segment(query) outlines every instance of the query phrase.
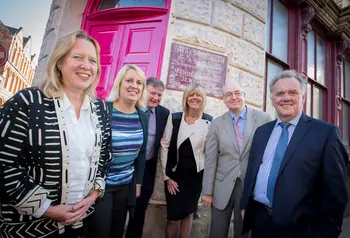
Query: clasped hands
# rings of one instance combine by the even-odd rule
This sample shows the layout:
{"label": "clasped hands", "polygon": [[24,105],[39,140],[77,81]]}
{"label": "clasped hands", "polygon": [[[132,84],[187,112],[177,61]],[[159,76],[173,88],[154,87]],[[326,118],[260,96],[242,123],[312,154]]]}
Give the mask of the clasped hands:
{"label": "clasped hands", "polygon": [[95,202],[98,197],[100,192],[95,190],[94,190],[85,198],[76,204],[72,205],[61,205],[51,206],[47,209],[43,215],[43,216],[53,220],[55,220],[59,222],[63,225],[71,225],[85,218],[87,214],[87,211],[91,205]]}

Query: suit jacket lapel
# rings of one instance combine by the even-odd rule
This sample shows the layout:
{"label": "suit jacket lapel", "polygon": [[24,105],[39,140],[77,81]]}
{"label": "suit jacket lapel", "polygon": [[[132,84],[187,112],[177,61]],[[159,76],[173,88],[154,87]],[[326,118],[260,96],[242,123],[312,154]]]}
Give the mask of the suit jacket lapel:
{"label": "suit jacket lapel", "polygon": [[298,144],[302,139],[308,130],[310,126],[310,125],[309,121],[312,119],[303,113],[297,125],[290,141],[287,148],[282,162],[280,168],[278,177],[280,175],[290,159],[296,150],[296,148]]}
{"label": "suit jacket lapel", "polygon": [[233,142],[234,147],[239,154],[239,152],[236,138],[236,134],[235,136],[232,120],[230,113],[231,112],[226,112],[225,116],[224,117],[225,124],[226,130],[230,139],[231,137]]}
{"label": "suit jacket lapel", "polygon": [[159,106],[155,107],[155,111],[156,123],[156,132],[155,137],[156,135],[156,141],[160,140],[161,139],[157,137],[161,137],[161,135],[159,135],[159,131],[161,130],[160,126],[161,126],[160,120],[161,122],[161,114],[158,108],[158,107]]}
{"label": "suit jacket lapel", "polygon": [[243,144],[242,153],[241,153],[242,155],[248,143],[252,136],[252,134],[256,119],[256,116],[254,111],[248,108],[247,107],[246,122],[244,133],[244,140]]}

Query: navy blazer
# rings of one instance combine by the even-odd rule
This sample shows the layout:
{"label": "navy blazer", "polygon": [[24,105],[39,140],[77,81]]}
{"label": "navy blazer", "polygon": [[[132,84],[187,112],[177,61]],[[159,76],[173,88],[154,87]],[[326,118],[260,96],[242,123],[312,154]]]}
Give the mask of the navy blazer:
{"label": "navy blazer", "polygon": [[154,145],[154,151],[153,158],[150,159],[146,164],[144,176],[143,181],[142,192],[147,190],[149,194],[153,194],[156,173],[158,156],[159,154],[160,142],[164,132],[170,112],[169,110],[164,107],[160,105],[158,105],[155,109],[156,127],[156,131]]}
{"label": "navy blazer", "polygon": [[[284,231],[289,231],[293,238],[302,237],[328,237],[338,237],[341,231],[343,214],[348,200],[346,181],[346,168],[348,161],[348,155],[341,139],[338,127],[317,119],[311,118],[303,113],[296,127],[288,146],[276,181],[272,214],[274,223]],[[250,230],[252,226],[253,210],[253,194],[257,176],[266,146],[276,122],[276,120],[259,127],[256,131],[252,143],[241,203],[241,208],[245,210],[244,225],[243,232]]]}
{"label": "navy blazer", "polygon": [[156,108],[155,106],[156,125],[156,131],[154,149],[154,157],[157,158],[158,158],[158,153],[160,146],[160,141],[163,135],[166,125],[170,111],[166,108],[160,105],[159,104]]}

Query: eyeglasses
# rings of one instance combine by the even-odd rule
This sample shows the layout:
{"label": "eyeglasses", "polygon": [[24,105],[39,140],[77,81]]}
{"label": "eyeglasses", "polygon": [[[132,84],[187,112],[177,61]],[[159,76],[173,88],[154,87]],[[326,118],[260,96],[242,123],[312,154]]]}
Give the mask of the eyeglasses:
{"label": "eyeglasses", "polygon": [[227,92],[226,94],[222,95],[227,98],[231,98],[234,94],[236,97],[242,97],[244,94],[245,93],[240,91],[237,91],[233,92]]}

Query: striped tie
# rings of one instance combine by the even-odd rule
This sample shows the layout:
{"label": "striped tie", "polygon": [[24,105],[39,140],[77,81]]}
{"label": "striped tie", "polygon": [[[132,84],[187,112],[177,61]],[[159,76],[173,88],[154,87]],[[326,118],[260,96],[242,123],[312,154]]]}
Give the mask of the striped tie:
{"label": "striped tie", "polygon": [[239,116],[235,116],[234,119],[234,129],[236,136],[237,143],[238,147],[240,153],[242,153],[243,139],[243,135],[239,125],[238,122],[240,118]]}

